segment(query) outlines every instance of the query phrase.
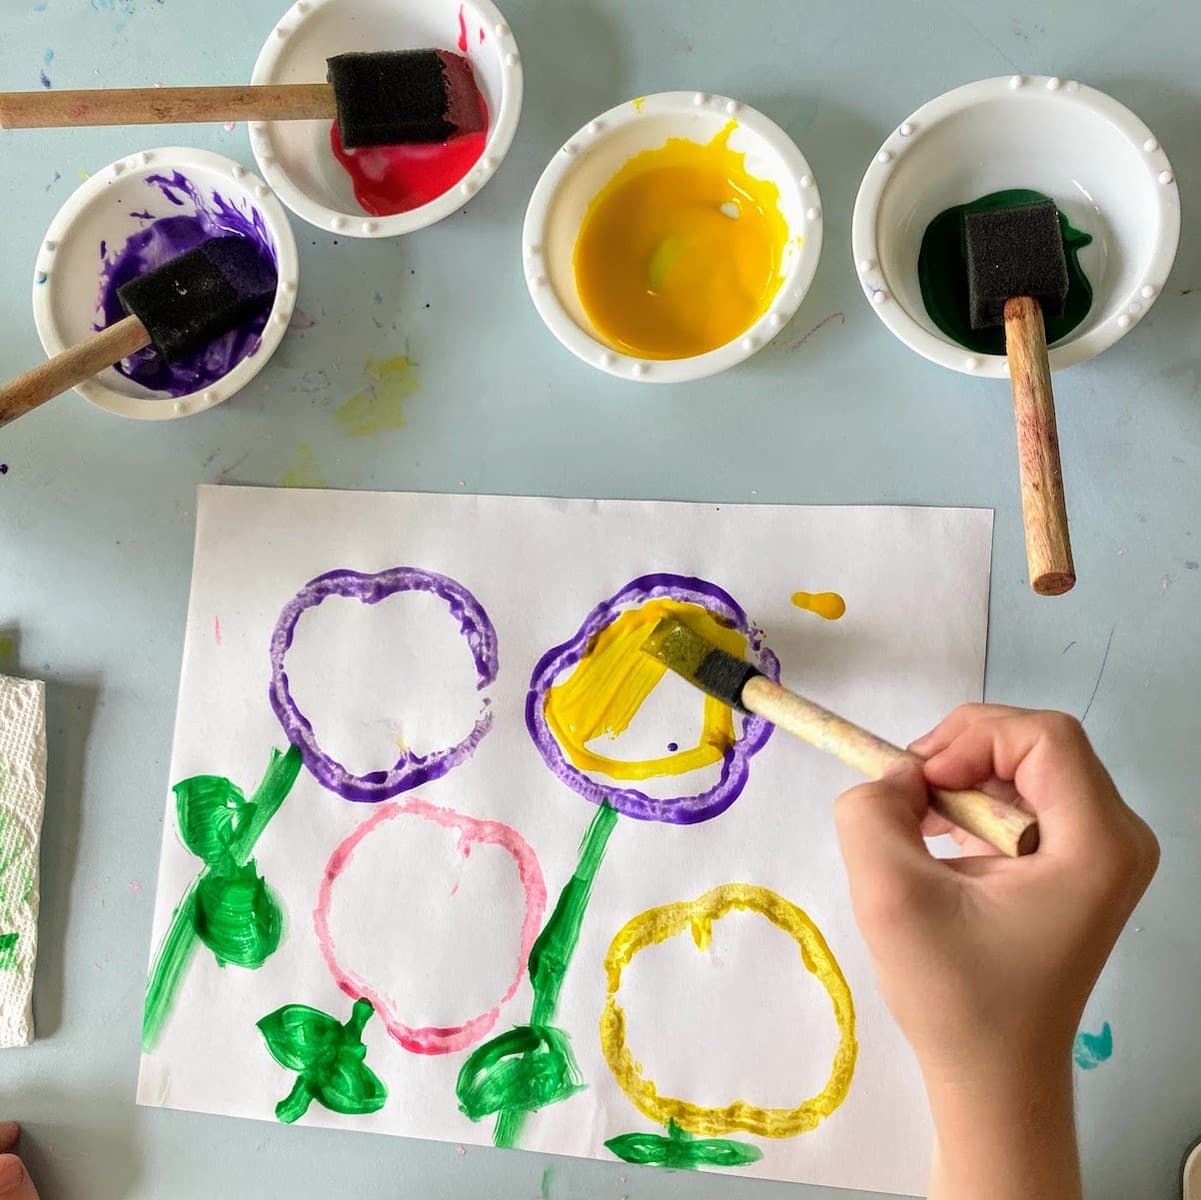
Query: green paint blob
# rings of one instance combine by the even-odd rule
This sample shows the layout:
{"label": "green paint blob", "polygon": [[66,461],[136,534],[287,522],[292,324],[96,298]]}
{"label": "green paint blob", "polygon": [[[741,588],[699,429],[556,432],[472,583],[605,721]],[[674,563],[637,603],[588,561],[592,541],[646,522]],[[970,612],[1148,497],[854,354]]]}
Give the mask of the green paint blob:
{"label": "green paint blob", "polygon": [[18,969],[19,964],[16,954],[16,948],[19,941],[19,932],[10,932],[0,935],[0,971],[12,972]]}
{"label": "green paint blob", "polygon": [[285,754],[275,749],[259,787],[249,801],[235,784],[221,776],[194,776],[174,786],[180,839],[206,866],[177,905],[148,978],[143,1017],[142,1046],[144,1053],[152,1052],[164,1028],[179,985],[198,943],[208,946],[220,965],[232,964],[256,970],[278,947],[282,934],[283,914],[250,856],[256,842],[289,793],[303,764],[299,750],[292,746]]}
{"label": "green paint blob", "polygon": [[286,1005],[256,1022],[274,1059],[284,1068],[298,1072],[298,1078],[288,1095],[275,1107],[276,1118],[283,1123],[292,1123],[304,1115],[313,1100],[334,1112],[352,1115],[371,1114],[383,1107],[388,1095],[385,1085],[365,1063],[366,1049],[361,1039],[364,1026],[375,1010],[369,1001],[361,998],[354,1003],[350,1019],[344,1025],[322,1011],[300,1004]]}
{"label": "green paint blob", "polygon": [[542,1175],[540,1192],[541,1200],[551,1200],[553,1175],[554,1168],[551,1166],[547,1166]]}
{"label": "green paint blob", "polygon": [[461,1110],[474,1122],[488,1115],[511,1111],[530,1112],[564,1099],[582,1089],[581,1076],[566,1033],[551,1026],[518,1026],[492,1039],[475,1050],[462,1065],[456,1086]]}
{"label": "green paint blob", "polygon": [[530,951],[528,970],[534,994],[530,1024],[513,1028],[477,1048],[464,1063],[455,1086],[461,1110],[473,1120],[497,1113],[493,1144],[511,1149],[516,1143],[526,1113],[569,1097],[584,1086],[566,1034],[552,1025],[563,983],[578,941],[583,919],[607,845],[619,815],[606,801],[600,805],[581,843],[576,870],[561,892],[553,912]]}
{"label": "green paint blob", "polygon": [[606,1141],[605,1146],[620,1159],[628,1163],[691,1170],[703,1167],[733,1168],[753,1164],[762,1158],[762,1150],[751,1144],[725,1139],[697,1139],[686,1133],[673,1120],[668,1127],[668,1135],[633,1133],[618,1136]]}
{"label": "green paint blob", "polygon": [[[988,194],[970,203],[952,207],[939,214],[926,229],[919,254],[918,273],[921,292],[928,315],[938,328],[958,343],[976,353],[1006,356],[1004,327],[974,330],[970,324],[967,270],[962,218],[968,213],[1042,202],[1050,198],[1034,190],[1011,189]],[[1085,320],[1091,306],[1094,292],[1078,261],[1079,251],[1093,242],[1092,235],[1072,228],[1064,212],[1058,211],[1070,279],[1063,315],[1045,320],[1048,346],[1063,339]]]}

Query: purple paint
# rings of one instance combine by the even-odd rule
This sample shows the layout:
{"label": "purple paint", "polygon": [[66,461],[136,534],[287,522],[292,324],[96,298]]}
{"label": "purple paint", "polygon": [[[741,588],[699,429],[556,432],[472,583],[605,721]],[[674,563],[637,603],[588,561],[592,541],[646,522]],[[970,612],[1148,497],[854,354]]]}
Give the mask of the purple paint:
{"label": "purple paint", "polygon": [[398,567],[374,575],[348,570],[336,570],[317,577],[304,586],[282,610],[270,643],[272,677],[268,697],[290,743],[300,749],[305,766],[322,786],[345,799],[358,802],[377,803],[442,776],[468,758],[491,727],[493,717],[487,697],[472,731],[459,744],[423,755],[404,752],[391,768],[356,776],[322,749],[307,718],[300,710],[290,692],[284,660],[294,638],[297,623],[304,612],[334,595],[351,598],[373,605],[402,591],[428,592],[445,601],[472,653],[480,691],[495,681],[498,669],[496,631],[482,606],[464,586],[449,577],[412,567]]}
{"label": "purple paint", "polygon": [[[160,218],[130,237],[110,262],[104,242],[100,250],[105,263],[102,274],[99,306],[104,319],[94,327],[99,331],[121,320],[126,315],[117,296],[119,287],[212,238],[233,234],[252,240],[265,263],[275,270],[276,258],[271,238],[259,210],[251,207],[249,216],[214,190],[207,200],[187,178],[176,171],[170,178],[160,175],[148,176],[146,183],[160,192],[170,203],[182,209],[189,201],[194,213]],[[264,312],[192,355],[168,365],[153,347],[140,351],[115,366],[118,372],[143,386],[176,397],[204,390],[226,375],[243,360],[258,350],[269,313]],[[140,219],[152,218],[150,212],[129,214]]]}
{"label": "purple paint", "polygon": [[9,467],[7,463],[0,463],[0,476],[6,475],[9,471]]}
{"label": "purple paint", "polygon": [[698,794],[667,798],[652,797],[637,788],[602,784],[576,767],[566,758],[544,716],[545,695],[559,678],[579,664],[592,640],[616,619],[622,609],[665,597],[699,606],[733,626],[747,638],[753,662],[770,680],[779,681],[780,664],[774,653],[763,645],[763,632],[752,625],[743,609],[721,587],[702,579],[671,574],[651,574],[632,580],[612,597],[595,606],[573,638],[549,650],[535,666],[526,700],[526,725],[533,742],[551,771],[564,783],[594,805],[606,800],[614,809],[630,818],[676,824],[692,824],[709,820],[725,811],[740,795],[748,780],[750,759],[766,744],[774,726],[752,713],[742,716],[742,727],[732,747],[725,750],[718,783]]}

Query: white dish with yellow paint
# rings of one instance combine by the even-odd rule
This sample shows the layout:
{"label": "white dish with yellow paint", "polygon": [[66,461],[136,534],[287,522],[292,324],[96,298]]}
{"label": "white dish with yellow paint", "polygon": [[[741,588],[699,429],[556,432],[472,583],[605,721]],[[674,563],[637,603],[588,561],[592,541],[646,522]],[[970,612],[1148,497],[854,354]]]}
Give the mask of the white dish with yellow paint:
{"label": "white dish with yellow paint", "polygon": [[348,237],[383,238],[406,234],[429,226],[456,212],[492,178],[513,141],[522,108],[523,74],[517,45],[506,19],[490,0],[296,0],[268,37],[254,66],[253,85],[325,81],[328,58],[341,53],[438,47],[467,53],[490,114],[485,152],[459,183],[424,205],[391,216],[371,216],[358,204],[350,174],[340,165],[330,148],[330,121],[251,122],[249,128],[252,151],[265,178],[288,208],[310,224]]}
{"label": "white dish with yellow paint", "polygon": [[1005,356],[974,353],[944,334],[927,314],[918,279],[918,256],[927,226],[941,211],[1011,187],[1035,190],[1052,198],[1074,227],[1092,235],[1094,242],[1079,252],[1079,262],[1093,289],[1093,305],[1082,323],[1048,353],[1053,371],[1083,362],[1112,345],[1140,321],[1163,288],[1175,258],[1180,228],[1180,199],[1172,168],[1157,138],[1138,117],[1112,97],[1077,82],[1056,77],[1018,75],[983,80],[954,89],[922,106],[892,132],[868,167],[856,199],[852,229],[853,254],[862,287],[875,312],[898,339],[928,360],[964,373],[1000,378],[1008,372]]}
{"label": "white dish with yellow paint", "polygon": [[[641,382],[684,382],[716,374],[744,361],[776,335],[798,309],[814,278],[821,252],[823,220],[816,180],[802,153],[783,130],[759,112],[735,100],[703,93],[672,91],[627,102],[597,117],[569,139],[547,166],[530,199],[523,232],[523,269],[535,308],[556,338],[580,359],[612,375]],[[643,151],[660,148],[672,137],[708,144],[733,122],[729,149],[744,155],[747,174],[778,186],[780,210],[789,232],[782,257],[780,286],[764,313],[735,339],[711,351],[685,358],[667,359],[641,358],[616,350],[599,334],[587,315],[576,285],[574,254],[579,231],[592,201],[628,160]]]}

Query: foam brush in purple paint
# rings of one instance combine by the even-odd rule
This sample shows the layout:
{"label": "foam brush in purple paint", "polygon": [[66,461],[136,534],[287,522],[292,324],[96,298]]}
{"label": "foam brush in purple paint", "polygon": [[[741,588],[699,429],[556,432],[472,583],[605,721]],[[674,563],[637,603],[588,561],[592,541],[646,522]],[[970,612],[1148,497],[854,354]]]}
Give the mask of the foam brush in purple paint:
{"label": "foam brush in purple paint", "polygon": [[0,425],[6,424],[115,363],[150,346],[168,363],[190,356],[270,306],[277,284],[274,266],[262,261],[255,243],[233,235],[209,240],[116,289],[125,317],[0,389]]}

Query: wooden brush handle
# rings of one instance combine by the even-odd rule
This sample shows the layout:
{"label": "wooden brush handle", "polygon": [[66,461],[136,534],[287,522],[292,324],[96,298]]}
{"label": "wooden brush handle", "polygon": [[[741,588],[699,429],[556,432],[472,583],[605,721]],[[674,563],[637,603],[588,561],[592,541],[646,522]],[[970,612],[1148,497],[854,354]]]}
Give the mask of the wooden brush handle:
{"label": "wooden brush handle", "polygon": [[130,316],[72,347],[0,388],[0,428],[46,402],[150,344],[150,337],[141,321],[136,317]]}
{"label": "wooden brush handle", "polygon": [[[906,759],[919,763],[923,760],[762,676],[755,676],[742,688],[742,704],[750,711],[766,719],[814,747],[831,754],[870,779],[879,779],[897,760]],[[980,791],[930,788],[932,807],[954,825],[983,840],[1005,855],[1015,857],[1032,853],[1038,846],[1038,826],[1036,817]]]}
{"label": "wooden brush handle", "polygon": [[273,120],[335,119],[336,111],[333,86],[327,83],[221,87],[152,88],[0,93],[0,127],[10,129],[83,126],[161,124]]}
{"label": "wooden brush handle", "polygon": [[1006,343],[1014,405],[1029,574],[1032,590],[1042,595],[1057,595],[1069,591],[1076,582],[1064,494],[1053,395],[1043,316],[1039,303],[1030,297],[1008,299],[1004,311]]}

